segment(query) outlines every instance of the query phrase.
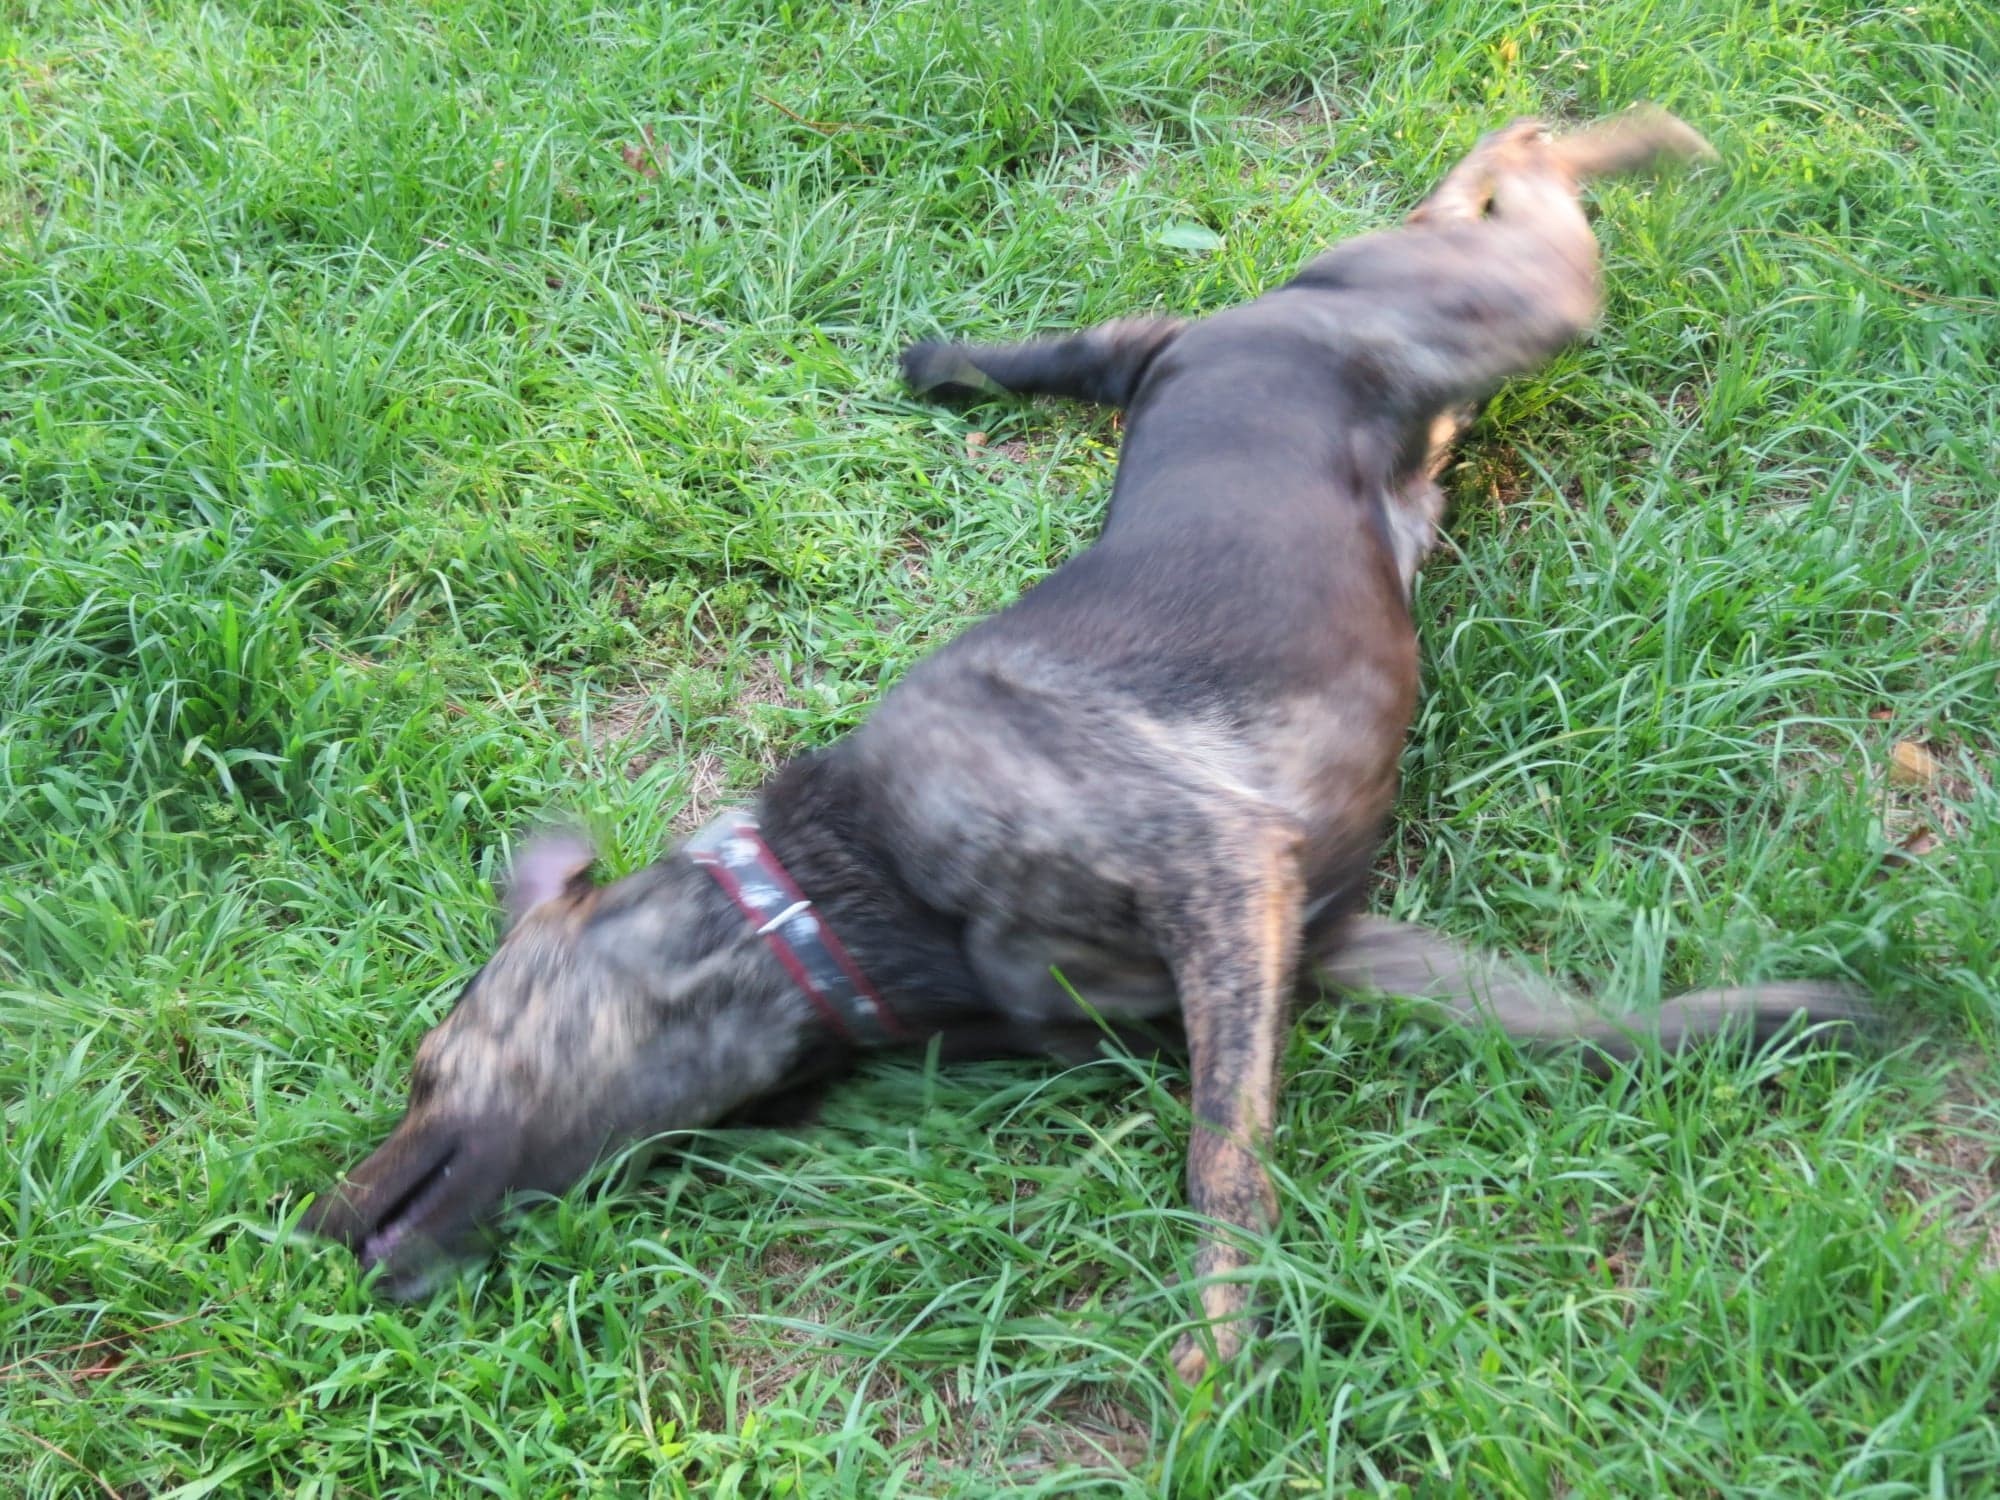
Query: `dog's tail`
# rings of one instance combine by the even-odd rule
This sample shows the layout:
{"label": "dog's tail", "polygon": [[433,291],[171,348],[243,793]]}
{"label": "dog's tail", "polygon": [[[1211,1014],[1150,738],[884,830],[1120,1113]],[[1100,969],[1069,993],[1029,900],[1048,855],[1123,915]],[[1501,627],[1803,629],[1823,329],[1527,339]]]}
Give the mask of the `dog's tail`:
{"label": "dog's tail", "polygon": [[1718,154],[1705,138],[1679,118],[1656,106],[1643,105],[1552,139],[1548,148],[1556,162],[1576,181],[1653,169],[1668,160],[1717,160]]}
{"label": "dog's tail", "polygon": [[1675,1052],[1699,1039],[1741,1027],[1761,1046],[1800,1022],[1859,1029],[1872,1017],[1860,994],[1842,985],[1816,982],[1780,982],[1748,987],[1699,990],[1666,1001],[1654,1015],[1604,1016],[1549,980],[1513,966],[1498,957],[1470,950],[1428,927],[1360,915],[1348,921],[1337,942],[1319,960],[1319,976],[1339,989],[1406,997],[1437,1006],[1453,1019],[1497,1025],[1514,1038],[1533,1044],[1584,1042],[1594,1050],[1596,1065],[1635,1058],[1647,1037],[1656,1037],[1662,1050]]}

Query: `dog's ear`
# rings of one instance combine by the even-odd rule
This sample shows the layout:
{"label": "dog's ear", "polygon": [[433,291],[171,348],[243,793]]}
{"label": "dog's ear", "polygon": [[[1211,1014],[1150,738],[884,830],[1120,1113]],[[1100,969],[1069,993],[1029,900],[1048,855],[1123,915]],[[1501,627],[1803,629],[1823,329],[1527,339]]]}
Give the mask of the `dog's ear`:
{"label": "dog's ear", "polygon": [[573,830],[540,834],[530,841],[514,861],[503,884],[503,903],[510,923],[516,923],[536,908],[553,899],[578,896],[591,887],[590,871],[598,856],[589,839]]}

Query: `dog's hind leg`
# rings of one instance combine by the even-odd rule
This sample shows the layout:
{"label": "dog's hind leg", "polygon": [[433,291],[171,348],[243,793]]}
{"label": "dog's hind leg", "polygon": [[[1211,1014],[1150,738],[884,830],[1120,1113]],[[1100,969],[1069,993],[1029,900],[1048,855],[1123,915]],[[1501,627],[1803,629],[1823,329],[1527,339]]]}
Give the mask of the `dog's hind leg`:
{"label": "dog's hind leg", "polygon": [[1538,121],[1518,120],[1480,137],[1470,152],[1450,169],[1405,221],[1413,227],[1472,222],[1485,217],[1492,206],[1497,180],[1501,174],[1517,167],[1522,156],[1544,132]]}
{"label": "dog's hind leg", "polygon": [[1298,957],[1304,891],[1292,834],[1265,822],[1237,839],[1218,841],[1214,850],[1234,857],[1189,885],[1180,910],[1166,923],[1169,957],[1179,989],[1189,1048],[1194,1122],[1186,1173],[1191,1207],[1210,1223],[1194,1260],[1205,1327],[1183,1336],[1174,1349],[1175,1368],[1190,1384],[1200,1379],[1213,1357],[1224,1364],[1241,1351],[1251,1292],[1243,1282],[1226,1279],[1250,1263],[1245,1237],[1266,1234],[1276,1222],[1276,1195],[1264,1165],[1274,1119],[1279,1064]]}
{"label": "dog's hind leg", "polygon": [[1501,381],[1535,368],[1589,327],[1599,310],[1598,247],[1578,194],[1581,179],[1653,166],[1665,159],[1713,154],[1688,126],[1659,110],[1642,110],[1553,138],[1535,121],[1518,121],[1484,136],[1412,215],[1409,230],[1333,252],[1325,262],[1338,269],[1343,253],[1396,265],[1398,254],[1424,292],[1428,316],[1404,331],[1405,393],[1419,409],[1443,410],[1488,395]]}
{"label": "dog's hind leg", "polygon": [[986,345],[924,342],[913,345],[901,357],[905,380],[915,393],[936,398],[964,398],[997,392],[1052,395],[1116,407],[1130,403],[1153,359],[1182,331],[1182,321],[1168,318],[1133,318],[1112,321],[1071,336],[1004,345]]}
{"label": "dog's hind leg", "polygon": [[1524,171],[1556,169],[1571,183],[1653,169],[1666,160],[1715,160],[1717,153],[1699,133],[1675,116],[1656,107],[1643,106],[1560,135],[1550,135],[1538,120],[1520,119],[1483,136],[1407,217],[1411,226],[1469,222],[1506,211],[1500,192],[1507,179]]}
{"label": "dog's hind leg", "polygon": [[1652,169],[1666,160],[1715,161],[1719,155],[1707,140],[1684,121],[1657,106],[1643,105],[1553,138],[1547,147],[1559,166],[1577,181]]}

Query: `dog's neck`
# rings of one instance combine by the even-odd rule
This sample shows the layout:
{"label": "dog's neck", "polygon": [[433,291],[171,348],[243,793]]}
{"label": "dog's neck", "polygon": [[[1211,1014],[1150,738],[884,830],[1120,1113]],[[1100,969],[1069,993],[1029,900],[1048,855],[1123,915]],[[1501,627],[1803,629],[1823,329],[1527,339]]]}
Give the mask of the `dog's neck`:
{"label": "dog's neck", "polygon": [[763,839],[905,1029],[919,1039],[985,1007],[978,986],[963,956],[961,923],[929,907],[902,882],[857,814],[865,799],[842,745],[794,759],[766,784],[755,807]]}

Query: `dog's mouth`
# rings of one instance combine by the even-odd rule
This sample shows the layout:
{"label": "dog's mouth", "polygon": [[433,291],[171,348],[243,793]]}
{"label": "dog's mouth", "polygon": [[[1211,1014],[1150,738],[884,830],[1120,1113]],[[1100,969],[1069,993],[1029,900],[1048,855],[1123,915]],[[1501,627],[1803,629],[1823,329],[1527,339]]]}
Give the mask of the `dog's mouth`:
{"label": "dog's mouth", "polygon": [[423,1296],[454,1263],[465,1258],[479,1244],[479,1226],[504,1195],[513,1150],[493,1132],[413,1130],[406,1121],[379,1149],[312,1207],[302,1225],[308,1232],[340,1242],[354,1252],[364,1273],[380,1270],[378,1290],[404,1301]]}
{"label": "dog's mouth", "polygon": [[364,1234],[355,1250],[364,1272],[392,1261],[401,1246],[408,1243],[413,1233],[421,1234],[424,1221],[450,1191],[453,1165],[461,1153],[457,1142],[448,1142],[429,1166],[421,1169],[405,1189],[385,1207],[371,1229]]}

